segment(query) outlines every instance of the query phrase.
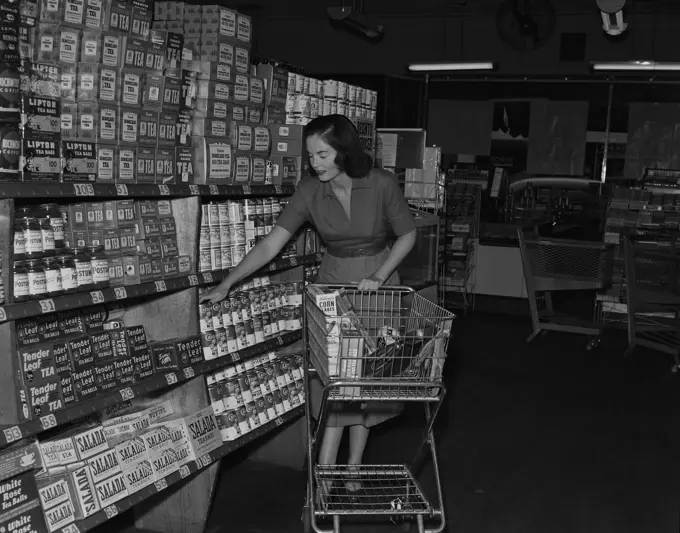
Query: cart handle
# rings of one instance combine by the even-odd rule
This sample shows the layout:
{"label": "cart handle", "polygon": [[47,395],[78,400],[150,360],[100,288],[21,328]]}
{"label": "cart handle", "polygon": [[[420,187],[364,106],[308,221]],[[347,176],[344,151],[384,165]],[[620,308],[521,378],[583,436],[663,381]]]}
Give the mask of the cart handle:
{"label": "cart handle", "polygon": [[[373,292],[388,291],[388,290],[414,293],[416,292],[412,287],[400,286],[392,286],[384,285],[375,291],[361,291],[364,292]],[[350,289],[357,290],[359,283],[333,284],[316,283],[313,285],[319,285],[333,289]]]}

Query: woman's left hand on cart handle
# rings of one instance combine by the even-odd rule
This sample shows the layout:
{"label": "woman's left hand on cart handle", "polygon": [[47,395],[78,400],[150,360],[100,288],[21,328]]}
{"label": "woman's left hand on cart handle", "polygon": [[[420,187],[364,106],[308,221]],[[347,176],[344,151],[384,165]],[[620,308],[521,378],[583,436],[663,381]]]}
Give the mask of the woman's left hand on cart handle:
{"label": "woman's left hand on cart handle", "polygon": [[384,280],[374,274],[373,276],[364,279],[359,283],[358,288],[359,291],[377,291],[383,284],[385,280]]}

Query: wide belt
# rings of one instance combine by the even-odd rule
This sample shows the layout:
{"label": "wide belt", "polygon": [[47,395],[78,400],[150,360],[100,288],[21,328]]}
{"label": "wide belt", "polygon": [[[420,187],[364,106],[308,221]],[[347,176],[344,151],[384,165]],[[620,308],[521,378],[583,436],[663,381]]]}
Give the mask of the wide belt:
{"label": "wide belt", "polygon": [[376,256],[385,250],[387,246],[387,242],[384,241],[368,247],[355,249],[351,248],[340,248],[330,247],[327,249],[327,253],[332,256],[338,258],[352,258]]}

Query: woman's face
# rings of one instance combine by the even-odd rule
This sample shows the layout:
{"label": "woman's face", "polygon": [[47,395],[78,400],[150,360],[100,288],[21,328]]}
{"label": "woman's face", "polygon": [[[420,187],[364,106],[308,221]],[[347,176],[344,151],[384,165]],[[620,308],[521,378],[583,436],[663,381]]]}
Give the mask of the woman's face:
{"label": "woman's face", "polygon": [[309,156],[310,164],[317,174],[320,181],[325,182],[329,182],[338,176],[342,171],[336,166],[335,161],[337,153],[332,147],[327,144],[317,135],[312,135],[307,138],[306,142],[306,146]]}

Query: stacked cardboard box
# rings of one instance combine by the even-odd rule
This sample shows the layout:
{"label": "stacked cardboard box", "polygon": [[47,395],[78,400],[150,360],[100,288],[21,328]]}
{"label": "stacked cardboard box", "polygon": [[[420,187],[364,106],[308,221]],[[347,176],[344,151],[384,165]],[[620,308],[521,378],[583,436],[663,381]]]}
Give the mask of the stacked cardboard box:
{"label": "stacked cardboard box", "polygon": [[41,0],[35,11],[36,18],[23,17],[21,52],[22,161],[23,181],[79,181],[172,183],[191,180],[190,172],[178,173],[177,161],[190,161],[190,152],[178,134],[178,114],[191,93],[192,75],[179,70],[183,46],[181,34],[151,30],[152,4],[150,0]]}
{"label": "stacked cardboard box", "polygon": [[189,462],[194,461],[218,448],[222,443],[216,419],[210,407],[183,417],[175,412],[170,401],[145,407],[129,402],[119,404],[112,410],[67,428],[53,437],[38,443],[41,470],[35,474],[31,472],[24,474],[27,486],[38,484],[35,492],[40,498],[39,505],[34,506],[39,512],[41,507],[50,532],[60,529],[77,520],[81,520],[139,491],[177,471]]}
{"label": "stacked cardboard box", "polygon": [[38,418],[55,412],[76,402],[89,400],[99,395],[125,387],[150,377],[155,373],[187,367],[203,360],[201,340],[198,336],[180,340],[175,339],[161,343],[149,343],[143,326],[127,326],[121,319],[115,319],[105,308],[96,306],[80,310],[69,311],[17,321],[18,346],[15,356],[15,377],[20,415],[23,420]]}

